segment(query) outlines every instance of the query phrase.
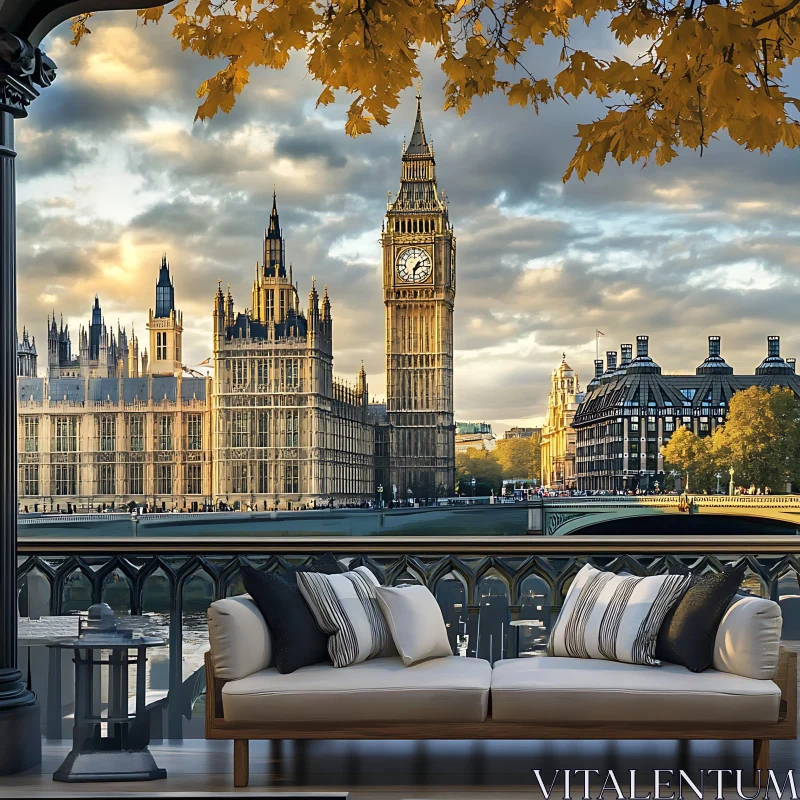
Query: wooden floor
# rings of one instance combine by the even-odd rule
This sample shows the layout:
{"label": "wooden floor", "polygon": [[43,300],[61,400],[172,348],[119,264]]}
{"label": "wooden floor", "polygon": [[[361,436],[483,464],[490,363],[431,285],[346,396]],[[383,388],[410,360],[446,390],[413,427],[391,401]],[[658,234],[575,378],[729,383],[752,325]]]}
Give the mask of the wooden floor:
{"label": "wooden floor", "polygon": [[[498,800],[541,797],[531,770],[539,768],[550,781],[555,768],[613,770],[621,782],[632,768],[640,771],[644,793],[651,787],[653,770],[742,769],[750,786],[752,746],[750,742],[645,742],[334,742],[282,743],[279,755],[268,742],[250,742],[250,786],[236,791],[232,781],[232,742],[195,740],[177,742],[154,743],[150,748],[159,765],[168,771],[168,779],[149,783],[93,784],[68,785],[54,782],[51,776],[69,750],[69,743],[44,743],[42,767],[0,780],[0,797],[115,795],[207,795],[254,793],[269,797],[302,798],[349,797],[355,800],[455,800],[459,798]],[[772,768],[780,773],[800,768],[800,749],[797,742],[772,742]],[[553,797],[563,797],[563,782],[558,785]],[[733,785],[724,796],[737,797]],[[709,785],[706,795],[711,798],[716,794]],[[582,795],[573,784],[573,797]],[[594,797],[601,787],[593,784]]]}

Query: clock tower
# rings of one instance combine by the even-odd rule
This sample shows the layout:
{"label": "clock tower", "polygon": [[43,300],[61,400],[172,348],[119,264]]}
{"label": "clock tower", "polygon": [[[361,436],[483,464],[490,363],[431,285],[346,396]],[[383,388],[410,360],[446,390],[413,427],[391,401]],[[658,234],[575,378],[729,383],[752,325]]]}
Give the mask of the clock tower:
{"label": "clock tower", "polygon": [[416,120],[410,142],[403,149],[400,189],[392,202],[390,195],[382,237],[384,302],[386,310],[387,408],[390,433],[391,486],[387,487],[386,496],[396,487],[396,499],[435,497],[454,494],[455,468],[455,434],[453,400],[453,315],[455,292],[456,245],[444,193],[437,188],[433,147],[426,137],[423,125],[420,94],[418,92]]}

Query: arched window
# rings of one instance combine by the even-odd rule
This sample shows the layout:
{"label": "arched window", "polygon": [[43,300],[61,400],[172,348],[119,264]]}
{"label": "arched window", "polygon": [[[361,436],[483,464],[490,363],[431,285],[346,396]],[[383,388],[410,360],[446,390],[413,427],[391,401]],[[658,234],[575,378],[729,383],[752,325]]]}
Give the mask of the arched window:
{"label": "arched window", "polygon": [[508,650],[507,646],[509,627],[509,593],[507,584],[499,575],[489,572],[479,582],[477,588],[477,597],[480,608],[479,631],[479,638],[476,644],[477,650],[477,657],[486,659],[492,662],[506,657]]}
{"label": "arched window", "polygon": [[520,619],[528,623],[518,627],[519,639],[518,638],[519,654],[532,655],[541,655],[545,653],[551,626],[551,593],[548,584],[539,576],[531,574],[524,579],[519,588]]}
{"label": "arched window", "polygon": [[440,578],[436,585],[435,595],[441,609],[453,653],[459,654],[468,647],[469,639],[467,633],[468,622],[467,591],[465,583],[461,576],[451,571]]}

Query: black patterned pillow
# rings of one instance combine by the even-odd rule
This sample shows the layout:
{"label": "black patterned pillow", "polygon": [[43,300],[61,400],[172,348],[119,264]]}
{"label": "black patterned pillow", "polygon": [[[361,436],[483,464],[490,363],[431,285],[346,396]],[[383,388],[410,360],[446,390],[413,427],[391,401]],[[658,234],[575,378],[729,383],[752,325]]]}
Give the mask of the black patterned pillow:
{"label": "black patterned pillow", "polygon": [[656,656],[659,660],[684,666],[694,672],[700,672],[712,666],[717,632],[725,612],[739,589],[745,575],[746,565],[743,561],[739,566],[727,565],[721,573],[711,573],[693,577],[691,585],[666,617],[657,638]]}
{"label": "black patterned pillow", "polygon": [[297,572],[297,584],[321,630],[328,634],[328,652],[335,667],[343,667],[381,656],[395,654],[396,652],[387,624],[379,607],[375,590],[379,583],[371,571],[365,567],[359,567],[354,570],[336,575],[327,575],[310,572]]}
{"label": "black patterned pillow", "polygon": [[577,573],[549,639],[548,653],[554,656],[601,659],[656,666],[660,664],[655,655],[656,641],[659,630],[667,614],[683,595],[691,579],[689,575],[667,575],[640,577],[601,571],[587,564]]}

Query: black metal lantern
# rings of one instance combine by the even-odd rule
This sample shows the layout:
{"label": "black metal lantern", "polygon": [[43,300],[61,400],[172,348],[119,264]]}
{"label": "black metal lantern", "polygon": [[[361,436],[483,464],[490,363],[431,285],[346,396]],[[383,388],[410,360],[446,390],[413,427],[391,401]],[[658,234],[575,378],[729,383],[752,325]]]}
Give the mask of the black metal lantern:
{"label": "black metal lantern", "polygon": [[[164,640],[155,636],[134,636],[132,631],[119,628],[119,622],[110,607],[104,603],[91,606],[87,623],[80,625],[78,639],[72,642],[53,644],[53,647],[74,649],[75,671],[75,719],[73,733],[73,749],[53,776],[54,780],[68,782],[151,780],[166,778],[166,770],[158,768],[148,749],[150,736],[149,715],[145,708],[147,647],[164,646]],[[99,701],[102,695],[95,683],[102,668],[108,668],[107,697],[107,714],[103,716]],[[128,669],[134,662],[136,666],[136,699],[133,715],[128,710]],[[136,650],[135,662],[128,659],[131,650]],[[102,735],[103,723],[107,726],[106,736]]]}

